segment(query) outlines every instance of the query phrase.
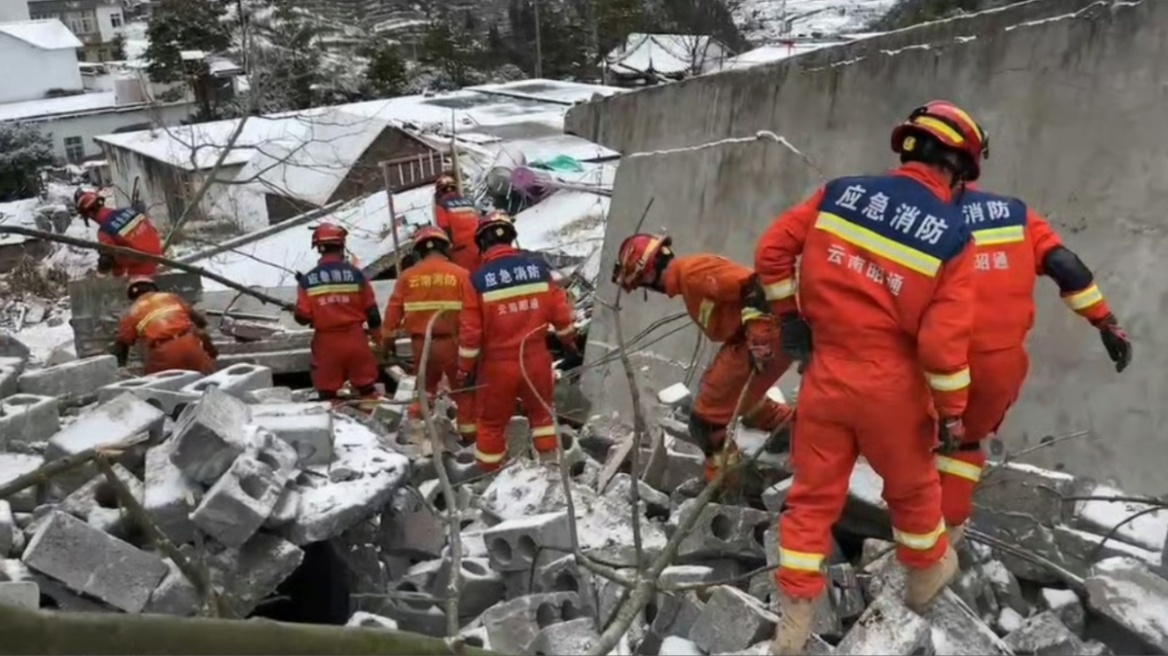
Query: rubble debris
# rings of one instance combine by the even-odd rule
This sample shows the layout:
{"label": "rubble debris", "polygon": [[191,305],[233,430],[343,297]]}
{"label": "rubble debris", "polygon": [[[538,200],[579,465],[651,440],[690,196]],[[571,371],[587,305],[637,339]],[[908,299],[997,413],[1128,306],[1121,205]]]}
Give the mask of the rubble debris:
{"label": "rubble debris", "polygon": [[189,407],[179,418],[173,432],[174,448],[171,453],[171,460],[190,480],[204,484],[212,484],[224,474],[235,460],[247,447],[246,426],[250,419],[250,408],[240,400],[213,386],[202,397],[198,403]]}
{"label": "rubble debris", "polygon": [[222,591],[225,601],[237,617],[246,617],[262,599],[274,591],[303,561],[304,553],[299,547],[277,536],[261,532],[256,534],[240,549],[228,549],[208,559],[214,587]]}
{"label": "rubble debris", "polygon": [[744,649],[773,635],[779,618],[768,610],[761,602],[736,588],[724,585],[713,587],[708,601],[690,631],[690,639],[708,653],[724,653]]}
{"label": "rubble debris", "polygon": [[[581,617],[579,597],[574,593],[554,593],[529,595],[498,603],[488,609],[475,621],[475,625],[485,628],[493,649],[499,653],[510,654],[526,653],[529,645],[533,642],[541,630],[555,623],[570,621]],[[545,653],[562,653],[553,651]]]}
{"label": "rubble debris", "polygon": [[1082,635],[1085,629],[1085,609],[1080,599],[1073,591],[1050,588],[1044,588],[1041,592],[1041,599],[1043,607],[1056,615],[1064,625],[1078,635]]}
{"label": "rubble debris", "polygon": [[837,647],[837,652],[843,654],[898,654],[931,653],[933,648],[931,627],[928,622],[907,608],[895,593],[881,596],[872,602]]}
{"label": "rubble debris", "polygon": [[23,535],[17,524],[9,502],[0,499],[0,559],[9,557],[15,551],[23,548]]}
{"label": "rubble debris", "polygon": [[201,601],[196,587],[186,577],[171,559],[163,560],[168,568],[168,572],[152,593],[143,611],[150,614],[165,614],[183,617],[195,615],[201,606]]}
{"label": "rubble debris", "polygon": [[14,357],[0,357],[0,399],[4,399],[18,392],[18,379],[24,368],[26,360]]}
{"label": "rubble debris", "polygon": [[[103,445],[113,445],[130,440],[139,435],[148,435],[147,444],[154,444],[161,439],[165,417],[158,408],[130,394],[122,394],[109,402],[90,409],[82,414],[70,425],[59,432],[48,441],[45,456],[49,461],[78,454]],[[52,481],[52,488],[63,495],[71,492],[91,477],[96,469],[92,467],[84,467],[56,477]],[[118,459],[121,464],[131,470],[137,469],[144,459],[145,447],[126,449]]]}
{"label": "rubble debris", "polygon": [[229,366],[184,387],[180,391],[197,395],[201,395],[213,388],[242,399],[247,393],[257,390],[273,387],[273,371],[268,367],[242,363]]}
{"label": "rubble debris", "polygon": [[333,457],[333,420],[328,403],[269,403],[252,407],[252,423],[271,432],[295,448],[300,466],[329,464]]}
{"label": "rubble debris", "polygon": [[0,605],[14,606],[37,611],[40,607],[40,589],[35,581],[0,581]]}
{"label": "rubble debris", "polygon": [[60,409],[57,397],[21,393],[9,395],[5,399],[0,394],[0,450],[17,451],[27,450],[34,444],[39,444],[46,441],[60,430]]}
{"label": "rubble debris", "polygon": [[353,614],[345,625],[346,627],[357,628],[370,628],[388,630],[399,630],[399,625],[395,620],[378,615],[362,611]]}
{"label": "rubble debris", "polygon": [[[121,504],[114,486],[103,474],[99,473],[79,487],[56,506],[59,510],[70,514],[117,537],[127,538],[127,517],[120,512]],[[115,475],[139,502],[143,501],[144,487],[134,474],[116,462],[111,468]]]}
{"label": "rubble debris", "polygon": [[166,414],[173,416],[187,405],[198,400],[201,395],[182,392],[182,388],[203,378],[201,373],[182,370],[167,370],[134,378],[119,381],[101,388],[97,393],[98,404],[108,402],[120,394],[128,392],[146,401],[156,403]]}
{"label": "rubble debris", "polygon": [[576,619],[568,619],[543,627],[529,645],[525,653],[538,654],[586,654],[600,638],[594,619],[586,617],[581,617]]}
{"label": "rubble debris", "polygon": [[1154,573],[1144,564],[1129,558],[1109,558],[1095,565],[1090,576],[1086,581],[1088,596],[1087,602],[1091,609],[1105,616],[1127,631],[1134,637],[1162,652],[1168,652],[1168,581]]}
{"label": "rubble debris", "polygon": [[[1109,501],[1099,498],[1076,502],[1074,514],[1076,528],[1104,535],[1114,532],[1113,539],[1153,552],[1158,552],[1165,546],[1165,537],[1168,533],[1168,507],[1123,501]],[[1095,485],[1083,496],[1121,498],[1126,496],[1123,491],[1108,485]]]}
{"label": "rubble debris", "polygon": [[33,395],[58,397],[63,403],[79,405],[95,396],[97,390],[118,381],[117,359],[111,355],[99,355],[45,368],[26,371],[17,379],[20,392]]}
{"label": "rubble debris", "polygon": [[[749,508],[711,503],[701,509],[701,514],[693,530],[682,543],[678,553],[680,558],[701,557],[713,558],[728,557],[762,560],[766,558],[764,551],[764,535],[775,523],[777,518],[767,513]],[[692,499],[683,503],[670,519],[670,524],[675,528],[697,510],[697,499]]]}
{"label": "rubble debris", "polygon": [[[5,485],[27,474],[34,472],[44,464],[44,457],[37,455],[10,453],[0,453],[0,485]],[[13,512],[33,512],[37,507],[43,495],[43,485],[38,483],[23,490],[5,499],[11,504]]]}
{"label": "rubble debris", "polygon": [[236,548],[241,547],[266,521],[282,494],[284,482],[271,467],[256,459],[240,454],[231,466],[208,491],[190,518],[196,526],[224,546]]}
{"label": "rubble debris", "polygon": [[177,440],[171,439],[148,450],[145,460],[145,486],[143,506],[158,528],[176,544],[192,542],[195,536],[195,526],[190,517],[203,494],[202,488],[195,482],[187,478],[171,459]]}
{"label": "rubble debris", "polygon": [[1007,645],[1016,653],[1033,654],[1037,656],[1052,656],[1068,654],[1082,654],[1084,647],[1082,641],[1073,633],[1051,612],[1045,611],[1027,619],[1016,629],[1008,634],[1004,639]]}

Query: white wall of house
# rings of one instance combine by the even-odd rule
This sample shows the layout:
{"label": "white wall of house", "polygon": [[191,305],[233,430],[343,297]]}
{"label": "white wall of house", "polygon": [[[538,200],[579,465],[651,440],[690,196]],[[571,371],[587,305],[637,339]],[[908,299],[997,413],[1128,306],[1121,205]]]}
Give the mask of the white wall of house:
{"label": "white wall of house", "polygon": [[98,136],[112,133],[120,129],[153,122],[176,126],[193,111],[193,104],[184,104],[151,108],[124,109],[45,120],[28,120],[23,122],[36,124],[42,132],[50,135],[56,157],[74,162],[84,159],[102,157],[102,149],[93,139]]}
{"label": "white wall of house", "polygon": [[30,19],[29,10],[27,0],[0,0],[0,22],[25,21]]}
{"label": "white wall of house", "polygon": [[125,18],[121,5],[99,5],[96,9],[96,16],[102,43],[109,43],[118,35],[122,33],[125,23]]}
{"label": "white wall of house", "polygon": [[73,90],[83,90],[83,85],[75,51],[70,49],[44,50],[4,33],[0,33],[0,61],[3,71],[3,81],[0,85],[0,103],[17,102],[44,98],[47,92],[54,89]]}

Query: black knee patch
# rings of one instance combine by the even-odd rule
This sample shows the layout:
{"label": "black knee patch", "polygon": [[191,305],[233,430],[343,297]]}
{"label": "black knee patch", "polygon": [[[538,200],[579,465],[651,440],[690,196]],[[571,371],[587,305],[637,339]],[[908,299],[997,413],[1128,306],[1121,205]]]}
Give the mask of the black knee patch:
{"label": "black knee patch", "polygon": [[338,395],[335,391],[319,391],[317,392],[319,400],[328,400],[330,401],[336,399]]}
{"label": "black knee patch", "polygon": [[376,389],[375,385],[370,385],[356,388],[356,392],[361,396],[370,396],[376,394]]}
{"label": "black knee patch", "polygon": [[690,435],[694,444],[700,447],[707,457],[712,456],[716,450],[720,449],[725,438],[725,425],[711,423],[696,414],[691,413],[688,424]]}

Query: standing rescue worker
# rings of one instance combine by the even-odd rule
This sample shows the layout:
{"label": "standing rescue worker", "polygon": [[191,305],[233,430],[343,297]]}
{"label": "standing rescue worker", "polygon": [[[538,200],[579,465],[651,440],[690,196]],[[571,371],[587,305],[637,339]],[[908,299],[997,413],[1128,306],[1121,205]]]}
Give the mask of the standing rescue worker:
{"label": "standing rescue worker", "polygon": [[1026,336],[1033,324],[1035,310],[1033,298],[1036,275],[1047,275],[1055,281],[1065,304],[1098,329],[1105,348],[1119,373],[1125,369],[1132,358],[1132,346],[1096,284],[1093,275],[1074,252],[1062,245],[1061,239],[1046,220],[1020,200],[975,189],[971,184],[957,199],[975,244],[975,278],[977,291],[974,328],[969,362],[972,380],[968,404],[963,417],[966,433],[963,441],[943,448],[935,460],[942,479],[943,510],[952,543],[959,541],[972,511],[972,496],[987,458],[981,445],[988,436],[996,432],[1019,394],[1028,371],[1029,359],[1025,347]]}
{"label": "standing rescue worker", "polygon": [[722,346],[703,375],[690,418],[689,429],[706,456],[705,475],[707,482],[713,480],[721,467],[733,464],[738,458],[738,450],[731,441],[726,463],[720,462],[727,431],[743,389],[750,380],[740,412],[744,425],[766,431],[773,431],[783,426],[791,415],[790,408],[767,398],[767,392],[789,367],[791,359],[780,352],[778,327],[757,277],[750,269],[717,255],[703,254],[675,257],[670,237],[636,233],[622,241],[611,279],[628,293],[641,286],[674,297],[681,296],[689,315],[709,340]]}
{"label": "standing rescue worker", "polygon": [[479,212],[472,202],[461,195],[455,178],[450,175],[442,175],[435,183],[434,223],[448,235],[451,241],[450,260],[473,274],[481,264],[481,255],[476,243],[476,232],[480,222]]}
{"label": "standing rescue worker", "polygon": [[[793,482],[780,523],[780,567],[777,573],[783,615],[771,651],[778,654],[800,653],[810,635],[814,601],[825,589],[821,569],[831,546],[831,528],[842,510],[855,460],[862,454],[884,481],[883,496],[889,507],[898,559],[908,570],[905,602],[918,613],[941,592],[957,571],[957,557],[946,538],[939,481],[932,451],[938,442],[960,438],[970,378],[967,360],[973,316],[973,246],[960,211],[952,202],[952,188],[978,177],[983,135],[967,113],[948,103],[931,103],[916,110],[892,132],[892,147],[904,164],[889,174],[835,179],[775,221],[762,236],[756,252],[756,270],[780,320],[782,348],[797,359],[809,360],[799,395],[799,415],[792,440]],[[796,302],[796,260],[798,256],[799,307]]]}
{"label": "standing rescue worker", "polygon": [[[443,375],[454,388],[458,377],[458,339],[459,317],[462,309],[475,303],[474,290],[468,271],[449,261],[450,241],[445,232],[434,226],[424,226],[415,233],[413,250],[421,257],[420,261],[404,271],[397,283],[385,311],[385,350],[392,352],[394,346],[392,333],[402,326],[410,336],[416,374],[421,365],[426,330],[434,314],[440,310],[444,313],[434,322],[427,370],[425,393],[433,398]],[[465,442],[473,442],[476,433],[474,395],[473,390],[459,390],[451,394],[458,411],[457,429]],[[410,405],[410,415],[417,419],[420,415],[419,403]]]}
{"label": "standing rescue worker", "polygon": [[459,389],[477,385],[477,421],[476,462],[483,471],[493,471],[501,467],[507,452],[505,428],[514,411],[516,399],[520,400],[529,419],[535,449],[543,456],[554,456],[557,450],[555,419],[547,409],[552,405],[554,385],[553,360],[546,338],[549,323],[569,355],[576,352],[572,309],[563,290],[553,284],[550,268],[544,261],[521,253],[511,245],[517,235],[512,220],[505,212],[495,211],[478,228],[476,242],[483,254],[483,264],[471,277],[475,293],[460,315],[459,344]]}
{"label": "standing rescue worker", "polygon": [[381,345],[381,317],[371,285],[362,271],[345,259],[346,229],[326,223],[318,226],[312,233],[312,245],[320,254],[318,265],[305,274],[297,273],[298,295],[294,316],[297,323],[313,327],[311,378],[320,399],[336,402],[339,391],[347,379],[362,400],[358,408],[371,412],[380,397],[375,386],[379,378],[379,371],[372,345]]}
{"label": "standing rescue worker", "polygon": [[130,348],[140,340],[143,346],[144,372],[148,374],[169,370],[189,370],[208,375],[214,372],[218,353],[206,332],[207,320],[178,295],[161,292],[153,279],[145,276],[131,278],[127,287],[127,297],[133,304],[120,320],[115,343],[112,349],[119,366],[124,367],[127,362]]}
{"label": "standing rescue worker", "polygon": [[[95,192],[78,190],[75,199],[76,209],[86,222],[93,220],[98,223],[98,243],[136,250],[148,254],[161,256],[163,252],[161,239],[157,229],[143,211],[137,206],[114,209],[104,207],[104,198]],[[125,255],[101,252],[98,259],[97,272],[100,276],[152,276],[157,271],[158,263]]]}

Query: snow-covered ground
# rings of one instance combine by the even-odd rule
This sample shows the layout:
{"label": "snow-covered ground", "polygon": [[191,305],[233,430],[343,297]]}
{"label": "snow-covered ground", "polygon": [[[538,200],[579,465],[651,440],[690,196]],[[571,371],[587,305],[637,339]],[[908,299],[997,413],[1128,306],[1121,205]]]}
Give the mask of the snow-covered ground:
{"label": "snow-covered ground", "polygon": [[746,38],[758,46],[776,44],[784,38],[807,36],[830,36],[840,34],[862,32],[870,22],[882,16],[895,4],[897,0],[736,0],[730,3],[734,19]]}

